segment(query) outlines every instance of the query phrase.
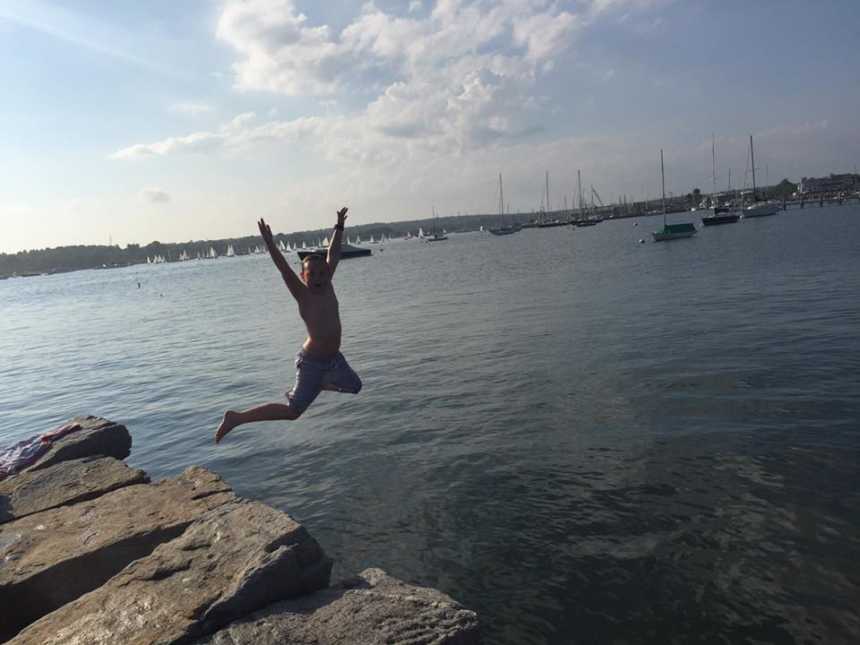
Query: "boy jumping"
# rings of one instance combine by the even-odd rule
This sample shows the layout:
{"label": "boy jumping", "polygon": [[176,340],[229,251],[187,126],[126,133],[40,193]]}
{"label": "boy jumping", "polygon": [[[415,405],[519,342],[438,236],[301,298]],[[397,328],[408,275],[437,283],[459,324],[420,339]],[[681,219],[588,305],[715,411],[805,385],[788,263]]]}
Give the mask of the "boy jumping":
{"label": "boy jumping", "polygon": [[287,394],[288,404],[269,403],[240,412],[230,410],[226,411],[215,435],[216,444],[237,426],[251,422],[297,419],[323,389],[358,394],[363,384],[340,352],[341,338],[341,326],[338,301],[331,283],[332,278],[340,258],[342,240],[347,207],[337,211],[338,219],[326,257],[319,255],[307,255],[302,263],[301,280],[293,271],[275,244],[270,227],[262,219],[257,223],[263,239],[290,292],[298,304],[299,313],[307,327],[308,337],[296,357],[296,382]]}

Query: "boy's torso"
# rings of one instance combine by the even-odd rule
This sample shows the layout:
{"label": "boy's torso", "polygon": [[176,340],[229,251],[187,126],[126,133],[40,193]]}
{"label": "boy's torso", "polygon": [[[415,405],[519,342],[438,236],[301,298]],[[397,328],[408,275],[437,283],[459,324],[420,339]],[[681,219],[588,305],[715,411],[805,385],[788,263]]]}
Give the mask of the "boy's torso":
{"label": "boy's torso", "polygon": [[320,358],[327,358],[335,355],[340,350],[341,338],[341,324],[339,316],[339,304],[333,288],[329,285],[326,290],[318,294],[308,292],[302,302],[299,303],[299,312],[306,325],[308,333],[308,338],[302,347],[309,355]]}

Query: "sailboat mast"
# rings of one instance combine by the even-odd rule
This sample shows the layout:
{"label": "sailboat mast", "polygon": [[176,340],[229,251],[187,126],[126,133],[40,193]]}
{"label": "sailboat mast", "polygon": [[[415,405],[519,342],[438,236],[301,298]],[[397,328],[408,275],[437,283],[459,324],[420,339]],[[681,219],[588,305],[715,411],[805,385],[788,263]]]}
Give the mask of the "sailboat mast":
{"label": "sailboat mast", "polygon": [[548,171],[546,171],[545,178],[545,187],[546,201],[545,199],[546,207],[546,213],[550,212],[549,186]]}
{"label": "sailboat mast", "polygon": [[754,155],[753,138],[750,134],[750,153],[752,172],[753,194],[753,201],[756,202],[756,189],[755,166]]}
{"label": "sailboat mast", "polygon": [[712,186],[713,184],[712,193],[711,206],[714,207],[715,205],[716,184],[715,147],[715,136],[712,132]]}
{"label": "sailboat mast", "polygon": [[666,213],[665,190],[664,161],[663,160],[663,151],[661,148],[660,152],[661,168],[661,181],[662,203],[662,207],[664,219],[664,228],[666,225]]}
{"label": "sailboat mast", "polygon": [[580,214],[580,216],[583,206],[582,188],[581,183],[581,170],[577,170],[578,184],[578,202]]}
{"label": "sailboat mast", "polygon": [[502,177],[501,173],[499,173],[499,211],[500,221],[503,225],[504,203],[503,188]]}

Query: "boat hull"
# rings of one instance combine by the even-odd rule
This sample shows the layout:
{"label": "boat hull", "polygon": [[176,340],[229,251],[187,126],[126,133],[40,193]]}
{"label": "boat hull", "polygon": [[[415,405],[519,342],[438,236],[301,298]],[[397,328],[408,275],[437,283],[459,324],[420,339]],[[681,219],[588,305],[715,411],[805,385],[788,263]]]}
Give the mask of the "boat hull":
{"label": "boat hull", "polygon": [[501,236],[506,235],[510,235],[516,233],[519,229],[515,228],[503,227],[504,228],[493,229],[489,229],[489,231],[492,235]]}
{"label": "boat hull", "polygon": [[[340,259],[346,259],[360,257],[371,256],[372,254],[371,249],[353,247],[348,249],[341,249]],[[323,248],[319,249],[305,249],[297,251],[298,257],[302,260],[311,255],[317,255],[325,257],[328,251],[327,249]]]}
{"label": "boat hull", "polygon": [[655,242],[668,241],[693,237],[697,233],[693,232],[671,233],[653,232],[652,235]]}
{"label": "boat hull", "polygon": [[780,210],[780,206],[776,204],[757,204],[746,208],[743,212],[743,216],[745,219],[750,218],[763,217],[775,215]]}
{"label": "boat hull", "polygon": [[733,223],[737,223],[740,218],[740,214],[719,214],[717,215],[713,215],[702,217],[702,222],[704,226],[713,226]]}
{"label": "boat hull", "polygon": [[666,224],[660,231],[656,231],[652,233],[653,238],[655,242],[666,241],[689,238],[695,235],[697,230],[692,223],[682,223],[678,224]]}

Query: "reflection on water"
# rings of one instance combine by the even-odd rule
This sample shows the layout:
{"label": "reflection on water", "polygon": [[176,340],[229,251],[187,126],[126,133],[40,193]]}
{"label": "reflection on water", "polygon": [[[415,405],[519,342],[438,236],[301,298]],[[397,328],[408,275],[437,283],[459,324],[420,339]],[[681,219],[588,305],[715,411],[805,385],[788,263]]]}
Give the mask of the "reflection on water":
{"label": "reflection on water", "polygon": [[860,487],[859,475],[860,366],[855,330],[860,329],[860,212],[845,208],[804,213],[792,213],[703,232],[697,238],[668,245],[637,245],[642,229],[622,220],[580,230],[529,231],[505,238],[454,235],[446,244],[392,243],[372,258],[342,264],[336,282],[344,319],[344,352],[365,383],[358,397],[324,392],[299,422],[240,428],[216,449],[210,438],[222,410],[281,397],[292,381],[292,356],[303,338],[298,317],[268,260],[259,257],[73,274],[0,283],[0,295],[11,314],[0,318],[0,409],[11,411],[0,426],[1,443],[47,428],[75,413],[96,413],[125,422],[135,435],[131,462],[159,478],[197,462],[218,471],[243,495],[266,501],[301,518],[336,561],[336,577],[377,565],[404,579],[438,587],[480,612],[488,643],[860,642]]}

